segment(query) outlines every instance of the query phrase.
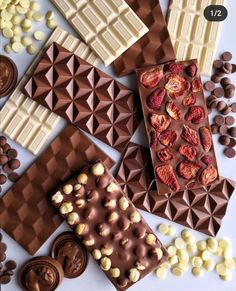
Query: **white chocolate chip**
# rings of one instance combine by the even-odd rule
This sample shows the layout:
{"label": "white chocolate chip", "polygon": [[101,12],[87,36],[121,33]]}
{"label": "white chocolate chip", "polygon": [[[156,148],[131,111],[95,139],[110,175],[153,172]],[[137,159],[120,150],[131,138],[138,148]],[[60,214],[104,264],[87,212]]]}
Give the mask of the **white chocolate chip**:
{"label": "white chocolate chip", "polygon": [[67,217],[67,220],[68,224],[73,225],[77,224],[79,221],[79,215],[75,212],[70,213]]}
{"label": "white chocolate chip", "polygon": [[185,246],[186,245],[184,240],[181,238],[176,238],[174,242],[176,248],[179,249],[183,249]]}
{"label": "white chocolate chip", "polygon": [[51,198],[54,203],[61,203],[63,200],[63,196],[60,191],[58,191],[51,197],[53,198]]}
{"label": "white chocolate chip", "polygon": [[46,19],[49,20],[53,20],[54,18],[54,12],[51,10],[49,10],[46,15]]}
{"label": "white chocolate chip", "polygon": [[168,236],[174,236],[176,232],[176,231],[175,227],[174,227],[170,225],[168,226],[168,230],[166,234]]}
{"label": "white chocolate chip", "polygon": [[83,199],[77,199],[75,202],[76,206],[79,208],[80,208],[84,207],[85,203],[85,200]]}
{"label": "white chocolate chip", "polygon": [[5,52],[9,54],[13,52],[12,49],[11,44],[7,44],[4,48]]}
{"label": "white chocolate chip", "polygon": [[119,188],[117,184],[113,182],[111,182],[108,186],[106,190],[108,191],[106,192],[112,193],[110,192],[114,192],[118,190],[119,190]]}
{"label": "white chocolate chip", "polygon": [[4,27],[2,31],[3,36],[6,38],[12,38],[14,34],[13,33],[12,29],[8,28],[9,27]]}
{"label": "white chocolate chip", "polygon": [[162,234],[166,235],[168,231],[168,226],[165,224],[160,224],[158,227],[159,232]]}
{"label": "white chocolate chip", "polygon": [[85,173],[81,173],[77,178],[78,183],[83,185],[87,184],[88,178],[88,177]]}
{"label": "white chocolate chip", "polygon": [[125,211],[129,206],[129,202],[127,198],[123,197],[122,196],[119,200],[118,204],[119,204],[120,209]]}
{"label": "white chocolate chip", "polygon": [[156,269],[156,274],[158,278],[163,280],[166,279],[167,275],[167,271],[166,268],[162,267],[158,267],[160,268]]}
{"label": "white chocolate chip", "polygon": [[111,261],[108,257],[104,257],[101,259],[100,266],[103,271],[107,271],[110,270],[111,266]]}
{"label": "white chocolate chip", "polygon": [[75,231],[77,235],[81,235],[85,234],[86,229],[86,225],[82,223],[81,223],[77,225]]}
{"label": "white chocolate chip", "polygon": [[100,250],[98,249],[94,249],[92,253],[94,259],[97,260],[101,259],[102,255]]}
{"label": "white chocolate chip", "polygon": [[215,269],[216,263],[211,259],[206,260],[203,265],[203,266],[207,272],[210,272],[214,270]]}
{"label": "white chocolate chip", "polygon": [[193,269],[192,267],[192,274],[196,277],[202,277],[204,273],[202,268],[198,267],[194,267]]}
{"label": "white chocolate chip", "polygon": [[34,35],[35,40],[41,41],[45,39],[45,35],[43,31],[36,31],[35,30]]}
{"label": "white chocolate chip", "polygon": [[156,241],[156,236],[154,234],[150,233],[146,235],[145,241],[148,245],[152,246],[155,245]]}
{"label": "white chocolate chip", "polygon": [[23,36],[21,39],[21,43],[24,44],[22,45],[26,47],[32,44],[32,39],[26,36]]}
{"label": "white chocolate chip", "polygon": [[230,270],[234,270],[236,266],[235,263],[234,259],[230,258],[226,259],[224,261],[225,266]]}
{"label": "white chocolate chip", "polygon": [[120,276],[120,272],[119,268],[112,268],[110,269],[111,277],[114,278],[118,278]]}
{"label": "white chocolate chip", "polygon": [[138,281],[140,277],[140,272],[135,268],[133,268],[129,270],[129,280],[134,283]]}
{"label": "white chocolate chip", "polygon": [[35,12],[33,15],[33,17],[34,21],[38,22],[43,20],[44,19],[44,15],[43,14],[39,12]]}
{"label": "white chocolate chip", "polygon": [[199,268],[203,266],[203,262],[202,258],[198,256],[195,256],[191,258],[191,263],[193,267],[195,267]]}
{"label": "white chocolate chip", "polygon": [[32,45],[27,46],[27,52],[32,55],[35,55],[36,54],[38,50],[36,46],[32,44]]}
{"label": "white chocolate chip", "polygon": [[199,240],[201,241],[198,241],[196,245],[197,245],[198,250],[202,251],[206,250],[207,246],[207,242],[203,240]]}
{"label": "white chocolate chip", "polygon": [[71,202],[64,202],[60,207],[60,213],[63,214],[67,214],[73,211],[73,207]]}
{"label": "white chocolate chip", "polygon": [[173,267],[171,270],[173,274],[177,277],[182,277],[184,274],[184,269],[183,271],[180,267],[176,266],[178,267]]}
{"label": "white chocolate chip", "polygon": [[53,29],[57,26],[57,22],[53,19],[52,20],[48,20],[47,19],[46,24],[49,29]]}
{"label": "white chocolate chip", "polygon": [[96,176],[101,176],[105,173],[105,169],[103,165],[101,165],[103,164],[99,162],[95,164],[94,164],[91,169],[92,174]]}
{"label": "white chocolate chip", "polygon": [[218,241],[214,238],[209,238],[207,241],[207,249],[211,252],[213,253],[217,251],[218,247]]}
{"label": "white chocolate chip", "polygon": [[171,256],[171,257],[175,255],[176,255],[177,250],[175,246],[169,246],[167,249],[169,256]]}
{"label": "white chocolate chip", "polygon": [[138,211],[133,211],[130,216],[130,218],[131,222],[136,223],[140,222],[141,220],[141,216]]}
{"label": "white chocolate chip", "polygon": [[72,193],[73,191],[73,186],[70,184],[68,184],[63,187],[63,192],[68,195]]}

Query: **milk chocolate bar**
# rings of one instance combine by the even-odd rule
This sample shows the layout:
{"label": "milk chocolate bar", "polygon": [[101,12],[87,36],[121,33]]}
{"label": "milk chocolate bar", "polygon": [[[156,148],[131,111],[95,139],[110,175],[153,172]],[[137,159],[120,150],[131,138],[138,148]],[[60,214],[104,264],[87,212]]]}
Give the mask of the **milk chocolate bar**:
{"label": "milk chocolate bar", "polygon": [[68,223],[107,276],[118,290],[125,290],[131,286],[150,272],[167,258],[167,252],[153,232],[138,212],[133,204],[124,193],[117,182],[109,172],[102,162],[98,161],[83,169],[80,173],[53,192],[51,199],[53,204],[59,211],[61,215]]}
{"label": "milk chocolate bar", "polygon": [[47,194],[69,178],[73,173],[78,171],[88,163],[100,158],[105,162],[108,167],[113,166],[113,161],[109,158],[82,133],[75,127],[69,124],[51,144],[37,159],[22,176],[4,196],[0,198],[0,226],[5,231],[28,252],[33,255],[59,226],[62,222],[59,216],[50,204],[48,200]]}
{"label": "milk chocolate bar", "polygon": [[139,69],[137,71],[137,75],[147,134],[148,136],[152,160],[157,183],[157,194],[162,195],[209,185],[218,179],[218,171],[210,127],[208,119],[207,109],[204,97],[202,85],[196,60],[181,62],[173,62],[162,65]]}
{"label": "milk chocolate bar", "polygon": [[24,90],[25,94],[55,113],[66,119],[70,122],[118,150],[123,151],[136,129],[141,119],[139,112],[140,107],[138,102],[132,91],[103,72],[88,63],[58,44],[53,43],[44,53],[35,70],[32,76],[25,86]]}

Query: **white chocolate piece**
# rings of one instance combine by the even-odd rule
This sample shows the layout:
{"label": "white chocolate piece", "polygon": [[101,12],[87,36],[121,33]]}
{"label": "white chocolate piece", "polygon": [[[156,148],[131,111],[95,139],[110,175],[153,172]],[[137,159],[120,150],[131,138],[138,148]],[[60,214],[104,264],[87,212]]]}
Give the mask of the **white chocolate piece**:
{"label": "white chocolate piece", "polygon": [[201,240],[197,242],[197,247],[199,251],[203,251],[206,250],[207,246],[207,242],[203,240]]}
{"label": "white chocolate piece", "polygon": [[12,49],[11,44],[6,44],[8,45],[5,45],[4,49],[6,53],[11,54],[13,52]]}
{"label": "white chocolate piece", "polygon": [[164,235],[166,235],[168,231],[169,227],[168,229],[168,225],[164,224],[160,224],[158,227],[159,232]]}
{"label": "white chocolate piece", "polygon": [[12,20],[12,24],[17,25],[19,25],[21,22],[21,17],[19,15],[15,15],[13,16],[11,22]]}
{"label": "white chocolate piece", "polygon": [[220,275],[220,278],[223,280],[228,282],[232,280],[232,272],[227,272],[227,274],[225,275]]}
{"label": "white chocolate piece", "polygon": [[186,248],[189,254],[193,254],[197,251],[197,247],[196,243],[192,243],[194,244],[187,244]]}
{"label": "white chocolate piece", "polygon": [[32,39],[30,37],[24,36],[21,38],[21,41],[22,45],[26,47],[32,44]]}
{"label": "white chocolate piece", "polygon": [[206,250],[202,252],[201,256],[204,262],[205,261],[206,261],[210,259],[211,255],[209,251]]}
{"label": "white chocolate piece", "polygon": [[169,246],[167,249],[169,256],[171,257],[175,255],[176,255],[177,251],[176,247],[174,246]]}
{"label": "white chocolate piece", "polygon": [[156,270],[156,274],[159,279],[165,280],[167,276],[167,272],[166,268],[162,267],[161,267]]}
{"label": "white chocolate piece", "polygon": [[193,269],[192,267],[192,273],[195,277],[199,277],[199,278],[203,276],[204,273],[202,268],[198,267],[194,267]]}
{"label": "white chocolate piece", "polygon": [[175,265],[179,262],[178,259],[177,255],[175,255],[169,258],[169,262],[171,265],[171,266]]}
{"label": "white chocolate piece", "polygon": [[53,20],[54,18],[54,12],[51,10],[47,12],[46,15],[46,19],[49,20]]}
{"label": "white chocolate piece", "polygon": [[39,22],[43,20],[44,20],[44,15],[43,14],[39,12],[35,12],[33,15],[33,20],[37,22]]}
{"label": "white chocolate piece", "polygon": [[30,45],[28,45],[27,48],[27,52],[32,55],[35,55],[36,54],[38,50],[36,46],[32,44]]}
{"label": "white chocolate piece", "polygon": [[182,238],[179,238],[175,239],[174,243],[177,249],[182,249],[186,246],[185,242]]}
{"label": "white chocolate piece", "polygon": [[57,22],[53,19],[49,20],[48,21],[47,19],[46,24],[49,29],[53,29],[57,27]]}
{"label": "white chocolate piece", "polygon": [[211,259],[209,259],[205,261],[204,262],[203,266],[207,272],[210,272],[214,270],[216,265],[216,263]]}
{"label": "white chocolate piece", "polygon": [[34,2],[30,2],[30,8],[32,11],[36,11],[40,10],[40,4],[38,2],[32,1]]}
{"label": "white chocolate piece", "polygon": [[34,34],[34,38],[39,41],[41,41],[45,39],[45,35],[44,32],[40,31],[35,31]]}
{"label": "white chocolate piece", "polygon": [[184,273],[184,269],[183,271],[180,267],[173,267],[171,270],[173,274],[177,277],[183,277]]}
{"label": "white chocolate piece", "polygon": [[215,266],[217,267],[215,268],[217,273],[222,276],[226,276],[228,272],[229,271],[223,263],[219,263]]}
{"label": "white chocolate piece", "polygon": [[12,38],[14,34],[13,33],[12,29],[8,28],[9,27],[4,27],[2,31],[3,36],[6,38]]}
{"label": "white chocolate piece", "polygon": [[24,8],[29,8],[30,4],[29,0],[20,0],[19,4]]}
{"label": "white chocolate piece", "polygon": [[228,268],[230,270],[234,270],[236,266],[235,263],[234,259],[230,258],[227,259],[226,260],[225,258],[224,263],[227,269]]}
{"label": "white chocolate piece", "polygon": [[207,248],[210,252],[215,253],[217,251],[218,247],[218,241],[214,238],[209,238],[207,241]]}
{"label": "white chocolate piece", "polygon": [[168,236],[174,236],[176,232],[176,231],[175,227],[174,227],[170,225],[168,226],[168,230],[166,234]]}
{"label": "white chocolate piece", "polygon": [[195,257],[192,257],[190,261],[191,261],[192,266],[195,267],[199,268],[203,266],[203,262],[202,258],[198,256],[193,256]]}
{"label": "white chocolate piece", "polygon": [[21,42],[15,42],[13,43],[12,44],[12,50],[17,53],[21,52],[23,49],[23,44],[22,46]]}

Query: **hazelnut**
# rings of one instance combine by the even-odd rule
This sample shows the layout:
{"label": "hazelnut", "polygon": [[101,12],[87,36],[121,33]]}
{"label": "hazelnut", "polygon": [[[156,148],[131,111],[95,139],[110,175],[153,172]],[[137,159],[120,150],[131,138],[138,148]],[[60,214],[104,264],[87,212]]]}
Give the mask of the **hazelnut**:
{"label": "hazelnut", "polygon": [[104,200],[104,207],[107,208],[115,208],[116,206],[116,200],[115,199],[111,199],[111,200],[107,198],[105,199]]}
{"label": "hazelnut", "polygon": [[73,186],[70,184],[68,184],[63,187],[63,192],[68,195],[69,193],[70,195],[73,191]]}
{"label": "hazelnut", "polygon": [[94,217],[95,213],[95,212],[94,208],[90,207],[86,208],[85,208],[83,213],[83,217],[86,219],[90,220]]}
{"label": "hazelnut", "polygon": [[146,232],[145,228],[141,226],[137,226],[136,228],[135,226],[133,233],[134,231],[134,235],[138,238],[144,238],[144,237],[146,233]]}
{"label": "hazelnut", "polygon": [[75,184],[74,186],[74,190],[77,191],[81,189],[82,185],[80,184]]}
{"label": "hazelnut", "polygon": [[58,191],[51,197],[53,198],[51,198],[54,203],[58,203],[57,204],[62,202],[63,200],[63,196],[60,191]]}
{"label": "hazelnut", "polygon": [[121,210],[126,210],[129,206],[129,202],[127,198],[123,197],[120,198],[118,203]]}
{"label": "hazelnut", "polygon": [[83,199],[77,199],[75,202],[75,203],[78,208],[82,208],[85,204],[85,200]]}
{"label": "hazelnut", "polygon": [[79,215],[75,212],[70,213],[67,217],[67,221],[69,225],[74,225],[78,223],[79,221]]}
{"label": "hazelnut", "polygon": [[110,269],[111,277],[114,278],[118,278],[120,276],[120,272],[119,268],[112,268]]}
{"label": "hazelnut", "polygon": [[75,197],[80,197],[84,195],[85,194],[85,190],[84,186],[80,184],[76,184],[74,187],[74,193]]}
{"label": "hazelnut", "polygon": [[109,215],[108,220],[108,222],[112,223],[116,221],[118,221],[116,220],[120,217],[119,216],[117,212],[113,212]]}
{"label": "hazelnut", "polygon": [[84,184],[82,185],[87,184],[88,178],[88,177],[85,173],[81,173],[77,178],[78,183],[82,184]]}
{"label": "hazelnut", "polygon": [[99,195],[98,191],[94,190],[93,190],[87,193],[87,201],[89,202],[93,202],[97,200],[98,200],[99,196]]}
{"label": "hazelnut", "polygon": [[97,260],[101,259],[102,255],[100,250],[98,249],[94,249],[92,253],[94,259]]}
{"label": "hazelnut", "polygon": [[133,211],[130,216],[130,219],[133,223],[137,223],[141,221],[141,214],[140,216],[139,212],[135,211]]}
{"label": "hazelnut", "polygon": [[120,190],[119,189],[119,187],[116,183],[112,182],[111,182],[108,186],[106,190],[108,190],[106,191],[110,193],[113,192]]}
{"label": "hazelnut", "polygon": [[130,225],[130,221],[127,217],[123,216],[121,218],[120,216],[119,225],[122,230],[126,230],[128,229]]}
{"label": "hazelnut", "polygon": [[60,206],[60,210],[59,208],[61,214],[67,214],[73,211],[73,207],[71,202],[65,202]]}
{"label": "hazelnut", "polygon": [[136,262],[136,268],[141,271],[146,269],[146,267],[140,262]]}
{"label": "hazelnut", "polygon": [[138,258],[142,258],[147,255],[146,251],[147,253],[146,247],[142,244],[138,245],[135,249],[134,252]]}
{"label": "hazelnut", "polygon": [[75,231],[77,235],[81,235],[85,234],[86,230],[86,228],[87,228],[85,224],[81,223],[77,225]]}
{"label": "hazelnut", "polygon": [[146,235],[146,239],[145,240],[147,244],[151,246],[155,245],[156,241],[156,238],[154,234],[151,233]]}
{"label": "hazelnut", "polygon": [[103,237],[105,237],[109,235],[110,231],[110,229],[108,225],[104,224],[99,224],[97,227],[99,235]]}
{"label": "hazelnut", "polygon": [[93,246],[95,242],[93,238],[87,238],[89,239],[84,239],[83,241],[84,245],[89,246]]}
{"label": "hazelnut", "polygon": [[119,232],[115,232],[114,235],[113,233],[111,238],[113,241],[117,241],[121,239],[122,237],[122,235],[120,231]]}
{"label": "hazelnut", "polygon": [[101,251],[102,255],[109,256],[113,253],[113,248],[108,246],[103,246],[105,247],[102,247]]}
{"label": "hazelnut", "polygon": [[98,162],[99,163],[94,164],[91,169],[92,174],[96,176],[102,176],[104,174],[105,170],[104,165],[103,167],[102,163]]}
{"label": "hazelnut", "polygon": [[163,252],[162,249],[158,248],[155,248],[153,251],[153,253],[157,256],[158,260],[161,260],[163,256]]}
{"label": "hazelnut", "polygon": [[135,268],[133,268],[129,270],[129,279],[130,281],[135,283],[136,282],[138,281],[140,277],[140,272]]}
{"label": "hazelnut", "polygon": [[98,177],[97,183],[98,187],[104,189],[106,187],[107,187],[108,184],[110,180],[110,177],[108,175],[105,175],[101,176],[99,179]]}
{"label": "hazelnut", "polygon": [[110,270],[111,266],[111,260],[107,257],[105,257],[101,259],[101,261],[100,266],[103,271],[107,271]]}
{"label": "hazelnut", "polygon": [[121,245],[124,249],[128,249],[131,245],[131,241],[127,238],[125,238],[123,239],[122,240],[120,243]]}

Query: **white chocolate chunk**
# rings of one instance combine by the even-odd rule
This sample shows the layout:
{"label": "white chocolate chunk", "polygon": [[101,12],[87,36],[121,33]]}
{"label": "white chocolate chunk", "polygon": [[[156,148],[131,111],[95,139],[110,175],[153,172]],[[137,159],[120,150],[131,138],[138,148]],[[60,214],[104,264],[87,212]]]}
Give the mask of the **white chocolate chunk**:
{"label": "white chocolate chunk", "polygon": [[52,20],[48,20],[47,19],[46,24],[49,29],[53,29],[57,27],[57,23],[53,18]]}
{"label": "white chocolate chunk", "polygon": [[206,260],[203,265],[203,266],[207,272],[210,272],[214,270],[215,269],[216,263],[211,259]]}
{"label": "white chocolate chunk", "polygon": [[158,278],[163,280],[166,279],[167,275],[167,271],[166,268],[162,267],[161,267],[156,270],[156,274]]}
{"label": "white chocolate chunk", "polygon": [[54,18],[54,12],[51,10],[47,12],[46,15],[46,19],[49,20],[53,20]]}
{"label": "white chocolate chunk", "polygon": [[193,269],[192,267],[192,274],[197,277],[202,277],[204,273],[202,268],[198,267],[194,267]]}
{"label": "white chocolate chunk", "polygon": [[174,275],[178,277],[183,277],[184,273],[184,271],[179,267],[173,267],[171,270]]}
{"label": "white chocolate chunk", "polygon": [[23,47],[24,46],[20,43],[22,42],[15,42],[13,43],[12,44],[12,50],[17,53],[22,51]]}
{"label": "white chocolate chunk", "polygon": [[175,239],[174,243],[177,249],[182,249],[186,246],[185,242],[182,238],[179,238]]}
{"label": "white chocolate chunk", "polygon": [[158,227],[159,232],[164,235],[166,235],[168,232],[168,228],[169,230],[168,225],[164,224],[160,224]]}
{"label": "white chocolate chunk", "polygon": [[30,37],[24,36],[21,38],[21,41],[22,45],[26,47],[32,44],[32,39]]}
{"label": "white chocolate chunk", "polygon": [[3,36],[6,38],[12,38],[14,34],[13,33],[12,29],[8,28],[9,27],[4,27],[2,31]]}
{"label": "white chocolate chunk", "polygon": [[43,20],[44,19],[44,15],[43,14],[39,12],[35,12],[33,15],[33,20],[37,22],[39,22]]}
{"label": "white chocolate chunk", "polygon": [[35,31],[34,34],[34,38],[39,41],[41,41],[45,39],[45,35],[44,32],[40,31]]}

